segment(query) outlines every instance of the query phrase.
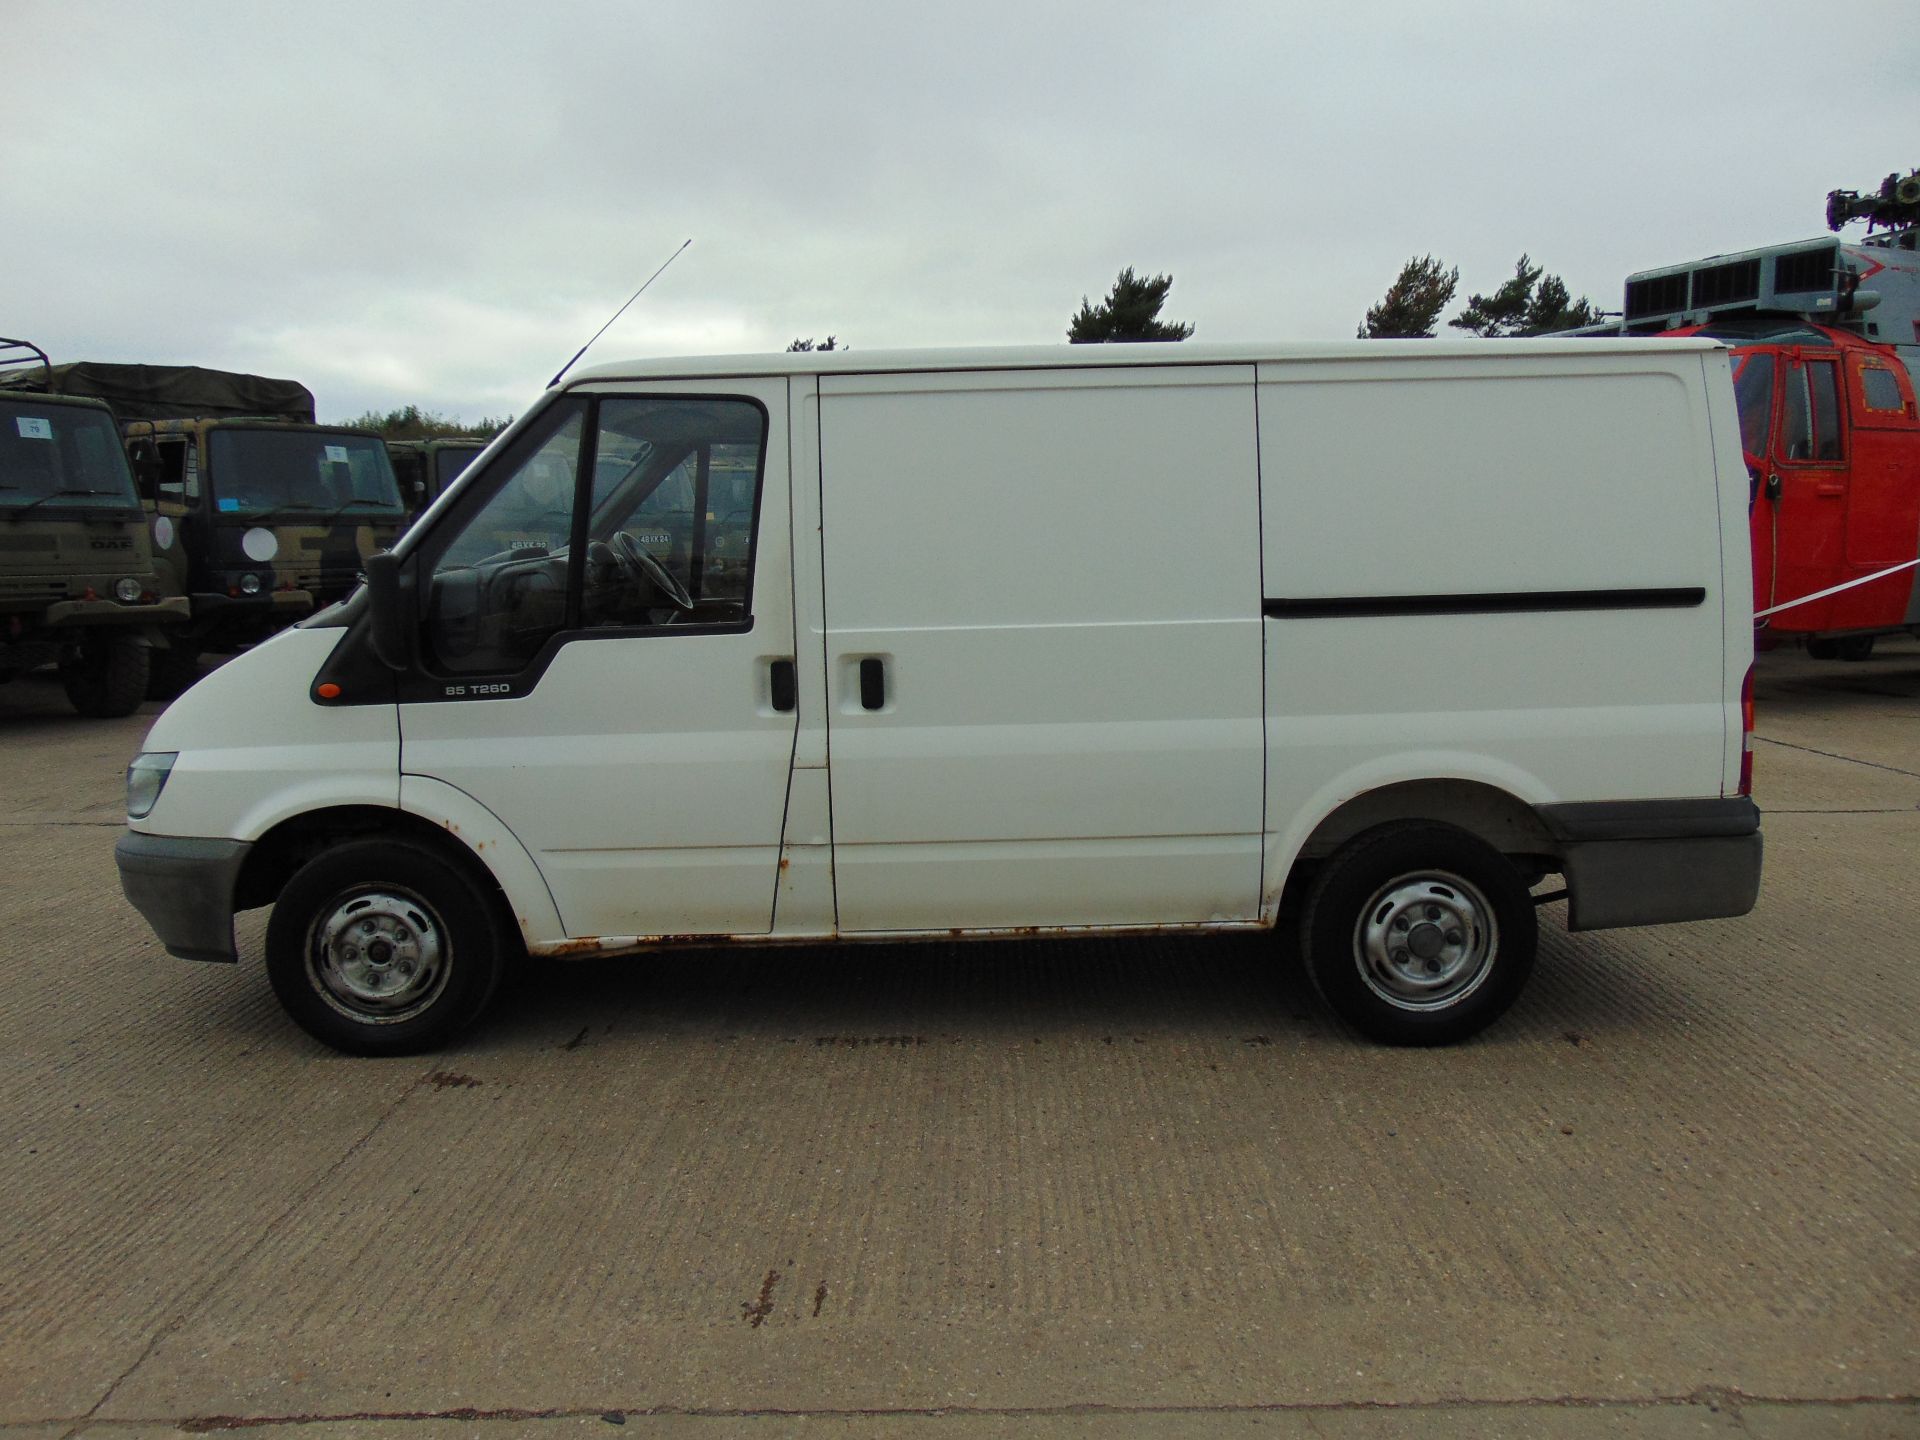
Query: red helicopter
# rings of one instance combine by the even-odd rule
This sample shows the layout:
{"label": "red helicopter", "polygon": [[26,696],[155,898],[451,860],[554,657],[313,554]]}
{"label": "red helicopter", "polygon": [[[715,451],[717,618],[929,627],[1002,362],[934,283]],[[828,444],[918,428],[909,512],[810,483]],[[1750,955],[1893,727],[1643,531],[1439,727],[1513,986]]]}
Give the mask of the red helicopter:
{"label": "red helicopter", "polygon": [[1876,192],[1831,191],[1826,212],[1831,232],[1864,218],[1868,232],[1858,243],[1826,238],[1758,249],[1634,274],[1627,279],[1623,319],[1603,329],[1612,334],[1705,334],[1731,345],[1743,448],[1752,486],[1750,504],[1757,643],[1761,648],[1801,640],[1816,657],[1866,659],[1880,635],[1920,632],[1920,420],[1915,397],[1920,368],[1920,171],[1888,177]]}

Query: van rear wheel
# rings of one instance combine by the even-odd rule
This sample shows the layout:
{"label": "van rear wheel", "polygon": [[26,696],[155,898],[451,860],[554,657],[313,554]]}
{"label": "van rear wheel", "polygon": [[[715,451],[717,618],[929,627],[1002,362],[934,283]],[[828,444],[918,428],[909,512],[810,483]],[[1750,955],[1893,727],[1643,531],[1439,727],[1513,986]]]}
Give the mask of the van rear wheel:
{"label": "van rear wheel", "polygon": [[475,1019],[491,997],[501,974],[505,948],[492,895],[464,869],[425,848],[402,842],[356,839],[323,852],[294,873],[274,906],[267,930],[267,967],[271,985],[290,1017],[311,1035],[336,1049],[363,1055],[404,1054],[441,1046]]}
{"label": "van rear wheel", "polygon": [[1321,868],[1303,920],[1303,948],[1310,979],[1330,1008],[1369,1037],[1391,1044],[1438,1045],[1465,1040],[1509,1009],[1532,969],[1538,944],[1534,907],[1521,873],[1506,857],[1469,832],[1438,822],[1412,821],[1378,827],[1350,841]]}

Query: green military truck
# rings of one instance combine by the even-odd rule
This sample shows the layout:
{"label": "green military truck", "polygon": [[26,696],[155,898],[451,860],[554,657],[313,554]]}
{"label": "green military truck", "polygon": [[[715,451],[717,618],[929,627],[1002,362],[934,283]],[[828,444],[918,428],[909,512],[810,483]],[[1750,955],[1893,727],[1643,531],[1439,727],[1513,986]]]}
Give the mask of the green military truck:
{"label": "green military truck", "polygon": [[[154,649],[189,618],[189,601],[168,583],[155,562],[148,529],[111,410],[102,401],[53,393],[46,383],[52,369],[45,353],[29,342],[0,337],[0,681],[54,663],[75,710],[92,718],[128,715],[145,698]],[[4,380],[30,372],[41,381],[38,394],[4,386]]]}
{"label": "green military truck", "polygon": [[373,431],[316,424],[312,392],[293,381],[195,367],[85,363],[50,367],[46,383],[60,393],[90,395],[106,402],[117,415],[143,506],[149,515],[156,560],[174,592],[188,595],[192,612],[157,658],[151,693],[166,698],[192,682],[201,653],[236,651],[345,596],[357,581],[366,556],[391,545],[408,520],[383,440]]}
{"label": "green military truck", "polygon": [[435,500],[485,447],[488,442],[478,439],[444,438],[429,440],[387,440],[386,445],[409,514],[416,516]]}

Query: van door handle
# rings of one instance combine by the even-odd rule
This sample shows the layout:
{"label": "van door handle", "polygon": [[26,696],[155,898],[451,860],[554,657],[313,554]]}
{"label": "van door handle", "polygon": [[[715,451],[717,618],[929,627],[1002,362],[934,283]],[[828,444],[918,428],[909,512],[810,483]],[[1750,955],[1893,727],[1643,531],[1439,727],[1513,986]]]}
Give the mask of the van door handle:
{"label": "van door handle", "polygon": [[883,661],[878,658],[864,658],[859,663],[860,700],[863,710],[877,711],[883,708],[885,703],[885,673]]}
{"label": "van door handle", "polygon": [[782,713],[795,711],[797,700],[797,678],[794,660],[788,658],[781,658],[770,661],[770,697],[773,710]]}

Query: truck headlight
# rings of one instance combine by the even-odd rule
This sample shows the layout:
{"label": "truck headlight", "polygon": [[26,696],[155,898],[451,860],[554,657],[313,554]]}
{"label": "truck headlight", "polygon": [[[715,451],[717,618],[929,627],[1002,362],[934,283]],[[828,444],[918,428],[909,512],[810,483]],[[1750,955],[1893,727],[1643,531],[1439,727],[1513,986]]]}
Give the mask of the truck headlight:
{"label": "truck headlight", "polygon": [[114,587],[114,594],[119,601],[130,604],[138,602],[142,593],[142,586],[134,577],[124,577],[116,581]]}
{"label": "truck headlight", "polygon": [[261,580],[258,574],[250,572],[240,576],[239,587],[242,593],[250,596],[258,594],[261,589]]}
{"label": "truck headlight", "polygon": [[159,799],[179,752],[144,752],[135,756],[127,769],[127,812],[130,819],[145,819]]}

